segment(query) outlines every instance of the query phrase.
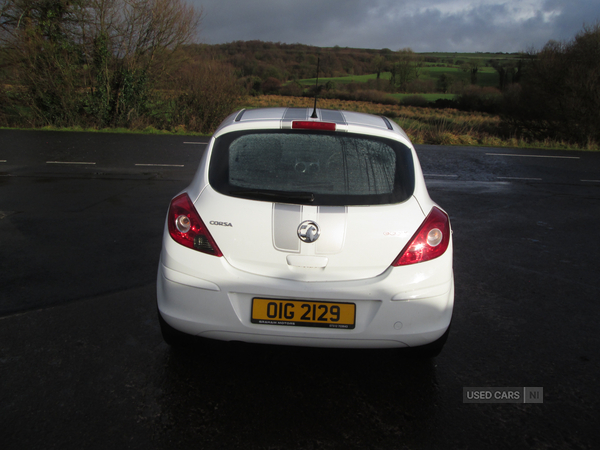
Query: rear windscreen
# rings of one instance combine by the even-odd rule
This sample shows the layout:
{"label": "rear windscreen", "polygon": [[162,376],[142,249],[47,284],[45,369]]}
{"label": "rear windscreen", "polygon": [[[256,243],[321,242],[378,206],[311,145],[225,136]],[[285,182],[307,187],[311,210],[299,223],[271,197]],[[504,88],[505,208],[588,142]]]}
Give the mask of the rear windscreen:
{"label": "rear windscreen", "polygon": [[397,141],[362,135],[343,133],[309,132],[294,130],[262,130],[236,132],[223,135],[216,140],[210,164],[209,180],[214,189],[226,195],[259,200],[318,205],[369,205],[399,203],[409,198],[414,191],[414,169],[410,149]]}

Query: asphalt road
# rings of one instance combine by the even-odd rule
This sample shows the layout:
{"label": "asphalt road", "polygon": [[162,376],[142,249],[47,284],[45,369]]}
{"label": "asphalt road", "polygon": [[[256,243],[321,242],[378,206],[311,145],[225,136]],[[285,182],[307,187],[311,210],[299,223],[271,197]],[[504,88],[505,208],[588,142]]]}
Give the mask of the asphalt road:
{"label": "asphalt road", "polygon": [[[45,448],[241,448],[246,449],[597,448],[600,388],[598,384],[600,344],[598,334],[600,286],[598,222],[600,215],[600,153],[421,146],[417,148],[432,198],[449,212],[454,230],[456,299],[453,326],[446,348],[433,362],[402,359],[395,352],[313,349],[219,343],[177,352],[162,342],[156,318],[154,284],[164,220],[169,200],[190,182],[207,139],[175,136],[147,136],[0,130],[0,447],[4,449]],[[464,387],[543,387],[543,403],[463,404]]]}

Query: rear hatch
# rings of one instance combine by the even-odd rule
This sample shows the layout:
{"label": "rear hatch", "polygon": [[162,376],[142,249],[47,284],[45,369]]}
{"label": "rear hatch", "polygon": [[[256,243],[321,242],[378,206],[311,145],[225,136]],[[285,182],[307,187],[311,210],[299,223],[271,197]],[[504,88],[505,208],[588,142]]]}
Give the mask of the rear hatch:
{"label": "rear hatch", "polygon": [[412,195],[414,188],[414,168],[411,151],[400,141],[349,133],[292,131],[288,130],[261,130],[228,133],[218,138],[213,146],[209,171],[209,185],[194,203],[224,256],[233,267],[250,273],[285,279],[309,281],[331,281],[364,279],[379,275],[387,269],[423,221],[424,215],[417,201]]}

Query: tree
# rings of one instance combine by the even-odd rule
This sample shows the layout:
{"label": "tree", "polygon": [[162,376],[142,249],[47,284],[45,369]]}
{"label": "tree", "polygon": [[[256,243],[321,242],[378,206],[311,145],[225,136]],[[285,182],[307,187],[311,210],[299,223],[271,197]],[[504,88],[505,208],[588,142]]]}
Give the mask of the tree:
{"label": "tree", "polygon": [[540,52],[531,55],[531,60],[523,69],[520,92],[511,94],[512,101],[508,102],[507,119],[518,125],[521,132],[534,134],[544,137],[550,136],[557,139],[572,141],[584,145],[600,142],[600,22],[592,26],[585,26],[571,42],[561,43],[550,40]]}
{"label": "tree", "polygon": [[89,26],[87,32],[92,38],[86,44],[88,54],[93,55],[93,75],[95,79],[93,111],[101,120],[104,125],[127,125],[133,117],[138,116],[143,112],[150,87],[164,77],[168,75],[170,64],[177,48],[193,39],[203,14],[181,0],[88,0],[89,12]]}
{"label": "tree", "polygon": [[469,73],[470,75],[470,82],[472,85],[476,85],[478,77],[477,76],[479,69],[479,60],[475,59],[470,59],[472,60],[469,60],[465,63],[461,65],[461,69],[465,72]]}
{"label": "tree", "polygon": [[508,60],[490,60],[490,65],[495,69],[499,76],[498,87],[503,92],[508,86],[511,83],[517,82],[520,77],[521,66],[518,61]]}
{"label": "tree", "polygon": [[404,48],[395,53],[392,61],[390,65],[390,70],[391,74],[390,83],[393,87],[398,87],[400,91],[406,91],[407,86],[411,80],[419,78],[421,70],[423,66],[422,58],[417,55],[409,48]]}
{"label": "tree", "polygon": [[454,79],[450,75],[443,73],[439,76],[439,77],[436,83],[437,90],[443,93],[448,93],[450,90],[454,81]]}
{"label": "tree", "polygon": [[384,57],[383,57],[379,55],[375,55],[372,60],[372,63],[373,69],[376,73],[376,79],[379,80],[380,78],[381,73],[385,70],[386,61],[385,61]]}
{"label": "tree", "polygon": [[2,47],[8,65],[14,68],[17,83],[24,87],[23,98],[25,104],[43,124],[74,125],[78,120],[83,76],[81,62],[83,56],[81,19],[85,14],[85,0],[15,0],[3,2],[0,8],[1,14],[0,20]]}
{"label": "tree", "polygon": [[144,111],[151,86],[163,77],[169,76],[172,58],[178,47],[194,38],[202,14],[182,0],[0,0],[0,37],[9,62],[16,70],[16,82],[26,89],[25,101],[40,122],[58,125],[72,125],[81,121],[84,116],[98,125],[127,125]]}

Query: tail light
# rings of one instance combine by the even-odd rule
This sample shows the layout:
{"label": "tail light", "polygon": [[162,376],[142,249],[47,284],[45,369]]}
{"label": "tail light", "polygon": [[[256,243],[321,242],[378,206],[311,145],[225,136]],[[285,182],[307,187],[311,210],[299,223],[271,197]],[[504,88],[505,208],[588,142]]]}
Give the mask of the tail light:
{"label": "tail light", "polygon": [[216,243],[198,214],[189,197],[186,193],[183,193],[173,199],[170,205],[167,218],[169,234],[175,241],[184,246],[201,252],[220,257],[222,254]]}
{"label": "tail light", "polygon": [[450,239],[450,225],[448,216],[441,209],[434,207],[424,221],[420,227],[392,264],[394,266],[408,265],[431,260],[436,258],[444,254],[448,247]]}

